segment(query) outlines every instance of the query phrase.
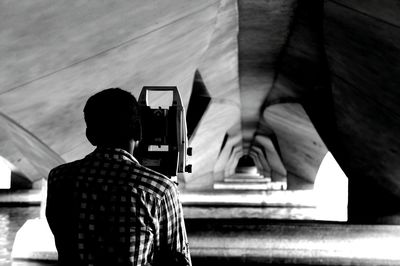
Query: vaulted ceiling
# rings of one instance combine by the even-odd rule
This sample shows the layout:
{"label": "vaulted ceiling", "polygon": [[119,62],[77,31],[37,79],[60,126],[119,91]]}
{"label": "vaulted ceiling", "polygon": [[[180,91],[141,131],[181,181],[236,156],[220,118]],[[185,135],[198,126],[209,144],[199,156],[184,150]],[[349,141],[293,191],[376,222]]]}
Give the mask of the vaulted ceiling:
{"label": "vaulted ceiling", "polygon": [[143,85],[178,86],[186,108],[190,141],[194,151],[191,160],[194,172],[180,177],[185,190],[211,190],[213,183],[233,174],[240,157],[248,155],[254,160],[261,173],[275,181],[287,181],[288,190],[312,188],[320,163],[329,149],[350,179],[349,207],[353,217],[373,220],[396,216],[400,208],[399,110],[400,58],[400,4],[396,1],[289,0],[119,1],[58,1],[40,0],[35,2],[18,1],[0,2],[0,154],[11,162],[32,181],[41,180],[54,165],[80,158],[94,149],[86,139],[82,110],[88,96],[107,87],[121,87],[138,96]]}

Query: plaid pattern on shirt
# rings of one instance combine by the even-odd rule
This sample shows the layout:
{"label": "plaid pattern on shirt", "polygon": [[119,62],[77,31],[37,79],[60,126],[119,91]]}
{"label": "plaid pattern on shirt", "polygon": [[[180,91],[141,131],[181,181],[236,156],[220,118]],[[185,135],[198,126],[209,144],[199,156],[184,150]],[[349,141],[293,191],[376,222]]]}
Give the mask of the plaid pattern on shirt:
{"label": "plaid pattern on shirt", "polygon": [[178,198],[178,191],[176,185],[170,180],[164,176],[140,165],[131,154],[121,149],[98,149],[81,160],[59,166],[52,170],[49,175],[46,214],[50,227],[55,237],[59,258],[59,264],[64,265],[153,265],[159,263],[176,263],[180,265],[191,265],[186,232],[181,205]]}

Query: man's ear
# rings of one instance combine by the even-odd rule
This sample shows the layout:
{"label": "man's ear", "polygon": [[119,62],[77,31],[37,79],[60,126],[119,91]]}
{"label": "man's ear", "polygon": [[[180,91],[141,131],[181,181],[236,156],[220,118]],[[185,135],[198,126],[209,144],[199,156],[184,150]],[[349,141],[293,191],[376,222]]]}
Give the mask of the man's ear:
{"label": "man's ear", "polygon": [[87,127],[86,130],[86,136],[89,141],[93,146],[97,146],[98,144],[97,139],[95,135],[91,129]]}
{"label": "man's ear", "polygon": [[133,130],[132,135],[133,133],[133,137],[135,141],[140,141],[142,138],[142,129],[140,120],[136,120],[134,124]]}

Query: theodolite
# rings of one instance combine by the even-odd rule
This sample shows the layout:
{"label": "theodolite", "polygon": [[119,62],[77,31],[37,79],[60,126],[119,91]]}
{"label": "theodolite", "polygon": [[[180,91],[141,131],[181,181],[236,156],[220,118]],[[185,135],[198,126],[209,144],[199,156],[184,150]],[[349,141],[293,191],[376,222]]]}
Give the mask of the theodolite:
{"label": "theodolite", "polygon": [[[178,173],[192,172],[192,165],[187,164],[187,156],[191,156],[193,150],[188,147],[188,143],[186,121],[184,109],[178,89],[174,86],[143,86],[138,101],[140,109],[142,128],[142,138],[139,145],[137,157],[139,161],[142,165],[165,175],[170,178],[175,178]],[[172,92],[172,104],[167,108],[151,108],[148,95],[150,91],[163,92]]]}

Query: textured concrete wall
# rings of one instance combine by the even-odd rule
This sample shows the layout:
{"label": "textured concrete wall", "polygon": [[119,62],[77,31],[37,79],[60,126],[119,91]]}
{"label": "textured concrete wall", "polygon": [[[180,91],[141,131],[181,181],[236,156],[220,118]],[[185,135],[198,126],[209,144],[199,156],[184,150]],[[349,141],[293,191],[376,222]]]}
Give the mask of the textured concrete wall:
{"label": "textured concrete wall", "polygon": [[400,142],[399,138],[400,130],[400,93],[399,89],[400,79],[400,21],[399,17],[400,5],[398,1],[352,1],[348,3],[344,1],[327,1],[325,8],[325,43],[331,71],[332,90],[336,121],[338,131],[337,140],[340,146],[339,162],[350,179],[350,196],[349,200],[350,218],[356,221],[378,221],[385,220],[395,222],[400,212]]}

